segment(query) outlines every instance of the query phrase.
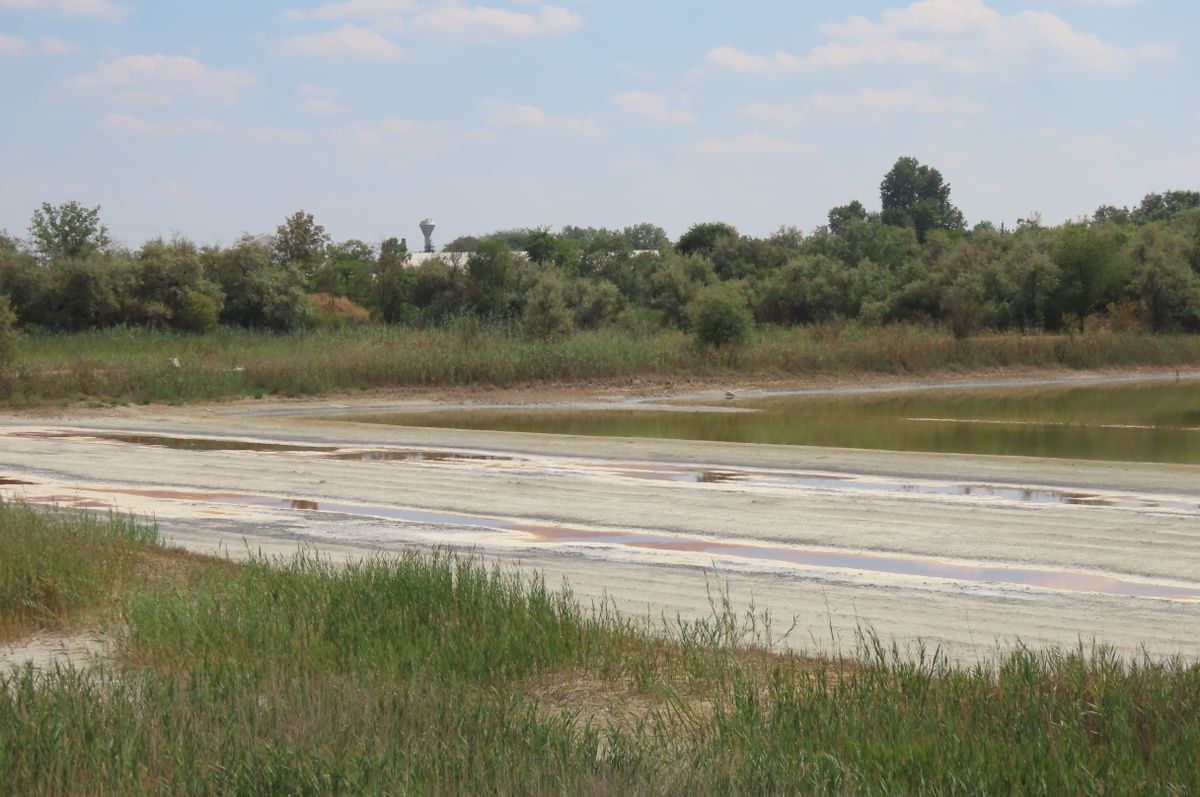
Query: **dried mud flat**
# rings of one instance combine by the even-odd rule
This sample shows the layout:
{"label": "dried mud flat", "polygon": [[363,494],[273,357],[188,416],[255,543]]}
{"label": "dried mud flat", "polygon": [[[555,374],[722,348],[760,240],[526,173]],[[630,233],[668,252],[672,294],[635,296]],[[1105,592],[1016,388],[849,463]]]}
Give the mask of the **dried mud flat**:
{"label": "dried mud flat", "polygon": [[169,541],[191,550],[241,557],[253,552],[284,556],[304,547],[338,560],[418,546],[446,546],[540,571],[553,586],[564,580],[584,602],[611,601],[626,613],[668,618],[707,615],[725,590],[736,609],[770,613],[777,633],[793,628],[782,644],[816,653],[851,653],[865,629],[912,652],[919,643],[969,664],[1016,645],[1113,646],[1123,655],[1200,656],[1200,467],[904,453],[797,447],[575,437],[393,427],[340,422],[317,417],[322,410],[360,409],[350,400],[270,407],[255,403],[189,408],[142,408],[44,418],[0,416],[0,495],[92,509],[108,507],[155,515]]}

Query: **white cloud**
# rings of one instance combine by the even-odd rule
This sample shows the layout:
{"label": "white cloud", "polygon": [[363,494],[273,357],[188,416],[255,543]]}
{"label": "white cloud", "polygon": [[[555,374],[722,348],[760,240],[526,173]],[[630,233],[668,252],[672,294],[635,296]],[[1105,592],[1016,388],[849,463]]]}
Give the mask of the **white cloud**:
{"label": "white cloud", "polygon": [[101,120],[100,125],[107,130],[138,136],[179,136],[197,134],[218,134],[227,132],[227,126],[209,119],[199,118],[159,120],[148,120],[142,117],[126,114],[111,114]]}
{"label": "white cloud", "polygon": [[504,127],[513,127],[590,136],[599,135],[600,129],[590,121],[575,117],[552,114],[536,106],[512,104],[495,100],[487,100],[481,104],[481,108],[487,115],[493,125]]}
{"label": "white cloud", "polygon": [[378,19],[396,16],[419,9],[421,5],[413,0],[345,0],[341,2],[328,3],[309,11],[299,10],[288,11],[286,16],[291,19],[309,19],[324,20],[347,19]]}
{"label": "white cloud", "polygon": [[583,27],[585,21],[579,14],[561,7],[549,5],[541,5],[534,14],[485,6],[474,6],[457,3],[446,3],[421,12],[401,24],[406,30],[481,40],[510,39],[525,39],[545,37],[562,37],[577,31]]}
{"label": "white cloud", "polygon": [[339,115],[345,113],[345,110],[338,101],[340,93],[337,89],[306,84],[302,84],[298,89],[299,98],[293,107],[303,112],[316,115]]}
{"label": "white cloud", "polygon": [[655,92],[632,91],[616,93],[610,98],[610,102],[624,114],[636,117],[655,125],[683,125],[692,124],[696,118],[685,109],[672,106],[666,97]]}
{"label": "white cloud", "polygon": [[228,104],[235,101],[242,89],[254,81],[254,77],[245,71],[209,68],[188,56],[148,55],[132,55],[98,65],[90,72],[70,78],[66,84],[71,89],[102,94],[118,102],[129,104],[167,105],[183,99],[194,101]]}
{"label": "white cloud", "polygon": [[961,70],[977,70],[1042,65],[1062,65],[1085,70],[1120,70],[1137,62],[1167,58],[1174,53],[1172,46],[1157,44],[1126,48],[1103,41],[1095,35],[1078,31],[1060,17],[1047,12],[1025,11],[1006,16],[990,7],[984,0],[920,0],[902,8],[886,10],[874,20],[859,15],[820,27],[827,40],[802,55],[786,53],[758,55],[727,46],[716,47],[705,54],[704,66],[719,70],[767,74],[814,69],[844,69],[872,66],[939,65]]}
{"label": "white cloud", "polygon": [[814,93],[800,103],[790,104],[751,103],[745,106],[739,112],[741,116],[779,124],[803,124],[835,114],[846,116],[878,116],[914,112],[932,116],[966,116],[978,113],[982,110],[978,104],[966,100],[942,98],[908,89],[886,91],[870,89],[862,89],[852,93]]}
{"label": "white cloud", "polygon": [[295,36],[286,40],[281,48],[285,53],[298,56],[331,59],[355,59],[385,61],[396,61],[406,56],[401,48],[378,32],[347,23],[340,28],[322,33]]}
{"label": "white cloud", "polygon": [[409,0],[345,0],[325,4],[311,10],[293,10],[286,13],[287,18],[295,20],[367,20],[377,32],[412,32],[487,41],[503,39],[524,39],[565,36],[582,28],[585,22],[581,15],[562,6],[542,5],[528,11],[470,4],[461,0],[444,0],[432,3]]}
{"label": "white cloud", "polygon": [[796,156],[808,157],[815,154],[815,150],[810,146],[793,139],[773,137],[760,132],[754,132],[731,138],[707,138],[699,140],[688,147],[690,151],[704,155],[714,156],[747,155]]}
{"label": "white cloud", "polygon": [[80,17],[91,17],[109,19],[118,19],[128,11],[125,7],[107,0],[0,0],[0,9],[28,10],[53,12],[63,16]]}
{"label": "white cloud", "polygon": [[22,38],[10,36],[0,33],[0,55],[22,55],[29,51],[30,47],[29,42]]}
{"label": "white cloud", "polygon": [[75,51],[78,48],[72,43],[57,37],[44,37],[39,40],[39,46],[42,52],[54,55],[67,54]]}
{"label": "white cloud", "polygon": [[38,40],[36,47],[29,41],[23,38],[4,35],[0,32],[0,56],[7,55],[24,55],[35,51],[50,55],[58,55],[72,52],[76,49],[74,45],[62,39],[54,37],[45,37]]}

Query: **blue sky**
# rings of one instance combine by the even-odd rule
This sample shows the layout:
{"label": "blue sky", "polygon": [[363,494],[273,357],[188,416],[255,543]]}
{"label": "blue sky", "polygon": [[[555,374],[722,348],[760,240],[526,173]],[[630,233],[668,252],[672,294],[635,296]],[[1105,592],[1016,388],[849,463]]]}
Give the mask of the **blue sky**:
{"label": "blue sky", "polygon": [[725,220],[756,236],[789,224],[811,231],[830,207],[855,199],[877,208],[879,180],[899,155],[912,155],[942,170],[969,222],[1012,222],[1035,211],[1051,224],[1088,214],[1099,204],[1134,204],[1148,191],[1200,187],[1200,18],[1193,0],[944,0],[824,3],[696,0],[559,0],[548,4],[511,0],[297,0],[184,2],[120,0],[0,0],[0,229],[24,235],[31,212],[41,201],[98,203],[114,237],[128,245],[175,232],[204,243],[228,243],[244,232],[265,233],[299,207],[314,213],[336,239],[419,238],[415,224],[426,215],[438,220],[436,240],[512,226],[661,224],[675,237],[696,221]]}

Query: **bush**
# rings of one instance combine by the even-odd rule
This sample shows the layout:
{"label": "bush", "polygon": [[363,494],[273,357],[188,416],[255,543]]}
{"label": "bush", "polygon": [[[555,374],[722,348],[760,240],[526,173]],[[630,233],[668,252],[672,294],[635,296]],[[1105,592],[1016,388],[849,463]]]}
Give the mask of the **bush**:
{"label": "bush", "polygon": [[718,285],[702,289],[688,305],[687,314],[694,335],[699,343],[714,347],[742,343],[748,338],[753,327],[753,321],[745,298],[735,289],[727,285]]}
{"label": "bush", "polygon": [[4,384],[7,372],[16,359],[16,352],[17,334],[16,327],[17,318],[11,307],[10,299],[5,295],[0,295],[0,388]]}
{"label": "bush", "polygon": [[181,299],[180,304],[174,315],[174,325],[180,329],[192,332],[205,332],[214,329],[219,321],[220,306],[216,299],[207,293],[199,291],[187,291]]}
{"label": "bush", "polygon": [[547,339],[568,333],[573,330],[573,317],[565,301],[563,283],[557,276],[546,274],[541,277],[531,290],[527,299],[523,317],[526,333],[532,337]]}

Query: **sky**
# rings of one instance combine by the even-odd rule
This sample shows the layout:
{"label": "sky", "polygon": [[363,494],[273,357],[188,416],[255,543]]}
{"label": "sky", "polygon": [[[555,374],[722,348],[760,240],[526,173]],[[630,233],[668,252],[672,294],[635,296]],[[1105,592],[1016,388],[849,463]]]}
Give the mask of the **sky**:
{"label": "sky", "polygon": [[899,156],[912,156],[941,170],[968,222],[1009,223],[1038,212],[1047,224],[1085,216],[1101,204],[1134,205],[1148,192],[1200,187],[1200,23],[1195,0],[941,0],[817,3],[794,0],[484,0],[207,0],[0,0],[0,229],[24,236],[35,207],[70,200],[98,206],[115,240],[133,248],[152,237],[181,235],[201,243],[228,244],[244,233],[267,234],[298,208],[312,212],[336,240],[419,239],[418,221],[433,216],[436,242],[508,227],[661,225],[675,238],[695,222],[721,220],[757,237],[790,225],[809,231],[824,222],[829,208],[857,199],[877,210],[880,180]]}

